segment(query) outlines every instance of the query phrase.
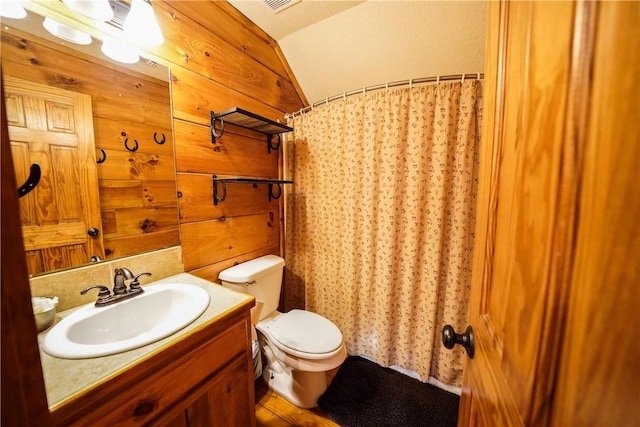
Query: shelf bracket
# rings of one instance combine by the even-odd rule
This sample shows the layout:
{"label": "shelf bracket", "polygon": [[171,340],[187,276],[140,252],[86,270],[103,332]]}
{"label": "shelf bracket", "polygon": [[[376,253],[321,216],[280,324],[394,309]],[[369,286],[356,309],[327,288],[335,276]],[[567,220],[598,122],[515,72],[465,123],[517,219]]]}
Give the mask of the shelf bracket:
{"label": "shelf bracket", "polygon": [[[213,203],[216,207],[218,204],[223,202],[226,198],[227,191],[225,182],[221,182],[217,180],[215,175],[213,175]],[[220,193],[218,185],[220,185],[221,191],[221,195]]]}
{"label": "shelf bracket", "polygon": [[[280,198],[282,194],[282,189],[281,184],[277,183],[270,183],[269,186],[269,201],[276,200]],[[277,194],[273,192],[274,186],[277,186],[278,190]]]}
{"label": "shelf bracket", "polygon": [[[224,126],[225,122],[223,117],[217,117],[212,110],[210,113],[211,132],[212,144],[216,144],[216,139],[222,137],[222,136],[224,132]],[[220,120],[220,130],[217,134],[215,126],[216,120]]]}
{"label": "shelf bracket", "polygon": [[[293,181],[289,180],[272,179],[250,178],[238,177],[220,178],[216,175],[212,175],[213,204],[217,206],[218,204],[223,202],[226,198],[227,192],[226,184],[251,184],[255,185],[264,184],[268,184],[269,198],[269,202],[279,199],[282,195],[282,184],[293,184]],[[273,190],[277,187],[276,191]]]}
{"label": "shelf bracket", "polygon": [[[281,135],[279,134],[270,134],[272,135],[267,135],[267,142],[268,152],[269,154],[273,150],[277,151],[280,148],[281,144]],[[273,136],[277,137],[277,142],[274,146],[273,144]]]}

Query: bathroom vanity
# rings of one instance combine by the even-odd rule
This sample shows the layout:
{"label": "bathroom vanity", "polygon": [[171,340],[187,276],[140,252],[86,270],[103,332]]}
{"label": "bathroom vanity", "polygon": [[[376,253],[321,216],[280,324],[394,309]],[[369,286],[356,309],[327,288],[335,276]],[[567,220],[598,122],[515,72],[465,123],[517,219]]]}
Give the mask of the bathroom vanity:
{"label": "bathroom vanity", "polygon": [[[254,304],[253,297],[230,291],[189,274],[183,273],[153,283],[186,283],[196,285],[206,290],[211,298],[208,309],[191,324],[174,334],[149,345],[114,355],[87,359],[63,359],[53,357],[41,350],[44,377],[53,424],[57,426],[106,426],[129,425],[176,426],[255,426],[255,409],[250,326],[250,310]],[[58,317],[68,315],[69,310]]]}

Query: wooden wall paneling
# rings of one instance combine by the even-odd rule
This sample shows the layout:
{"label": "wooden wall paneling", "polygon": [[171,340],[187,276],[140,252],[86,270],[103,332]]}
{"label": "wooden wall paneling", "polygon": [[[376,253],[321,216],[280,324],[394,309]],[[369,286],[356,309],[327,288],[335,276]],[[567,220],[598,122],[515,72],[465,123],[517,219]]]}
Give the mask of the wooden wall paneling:
{"label": "wooden wall paneling", "polygon": [[280,255],[280,246],[276,246],[272,247],[250,252],[230,258],[199,268],[190,271],[191,274],[213,282],[219,283],[218,277],[220,272],[235,265],[266,255]]}
{"label": "wooden wall paneling", "polygon": [[110,258],[115,258],[154,250],[178,245],[181,243],[179,230],[177,226],[176,229],[145,234],[139,234],[123,237],[104,239],[105,253]]}
{"label": "wooden wall paneling", "polygon": [[177,202],[176,195],[176,184],[174,181],[140,180],[102,180],[100,183],[100,197],[102,209],[107,210],[118,208],[147,207],[176,206]]}
{"label": "wooden wall paneling", "polygon": [[106,239],[165,231],[177,229],[177,218],[178,214],[176,206],[164,206],[166,207],[144,208],[131,208],[108,210],[103,210],[103,224],[104,238]]}
{"label": "wooden wall paneling", "polygon": [[215,145],[211,140],[210,126],[195,125],[175,119],[174,124],[176,139],[176,169],[181,172],[189,172],[212,173],[224,175],[235,175],[255,177],[278,178],[277,164],[280,151],[268,152],[266,136],[252,132],[254,136],[250,137],[236,133],[237,127],[225,126],[225,131],[222,137],[217,139]]}
{"label": "wooden wall paneling", "polygon": [[[195,3],[189,2],[172,3],[174,7],[191,16],[198,22],[203,23],[206,28],[239,50],[255,59],[291,83],[295,89],[302,105],[308,105],[308,102],[302,90],[285,57],[282,53],[277,42],[273,39],[259,27],[249,20],[228,2],[210,1],[211,5],[222,11],[226,15],[221,15],[211,8],[204,10],[198,8],[197,13],[187,12]],[[210,25],[213,21],[217,25]]]}
{"label": "wooden wall paneling", "polygon": [[192,2],[170,2],[173,8],[188,16],[212,33],[216,35],[230,45],[264,65],[282,77],[288,77],[285,67],[280,58],[275,56],[273,50],[277,43],[261,29],[243,15],[227,2],[213,1],[208,0],[208,7],[204,8]]}
{"label": "wooden wall paneling", "polygon": [[[157,48],[156,52],[165,59],[175,64],[186,64],[191,71],[215,81],[227,87],[251,97],[258,95],[265,103],[283,111],[294,111],[301,102],[292,84],[250,56],[232,46],[207,28],[218,24],[216,20],[211,21],[204,27],[194,19],[178,10],[172,3],[163,2],[156,5],[155,12],[163,31],[165,43]],[[197,17],[199,11],[207,12],[216,10],[207,3],[197,4],[189,12]]]}
{"label": "wooden wall paneling", "polygon": [[188,223],[182,223],[181,230],[184,262],[186,271],[188,271],[243,254],[265,248],[270,248],[279,244],[279,219],[277,211],[273,212],[227,218],[223,220],[213,220]]}
{"label": "wooden wall paneling", "polygon": [[124,180],[128,179],[149,180],[174,181],[175,177],[174,164],[174,160],[172,156],[166,156],[155,154],[150,154],[138,151],[134,152],[115,150],[104,150],[106,155],[106,161],[98,165],[98,176],[100,180]]}
{"label": "wooden wall paneling", "polygon": [[[161,124],[151,125],[147,122],[143,123],[126,122],[100,117],[94,117],[94,127],[96,139],[99,143],[98,148],[116,150],[124,150],[125,140],[128,138],[130,142],[137,139],[140,152],[150,152],[172,157],[174,153],[173,137],[170,120],[166,120]],[[156,111],[155,114],[170,117],[171,111],[161,112]],[[166,141],[162,144],[158,144],[154,139],[155,132],[155,138],[159,141]],[[132,142],[126,145],[133,147]],[[126,135],[122,135],[123,131]]]}
{"label": "wooden wall paneling", "polygon": [[173,114],[174,119],[179,119],[210,126],[210,111],[220,112],[236,106],[240,107],[273,120],[280,120],[284,122],[284,112],[266,104],[261,99],[260,92],[256,92],[253,97],[245,95],[230,88],[224,86],[178,65],[171,67],[172,94]]}
{"label": "wooden wall paneling", "polygon": [[178,190],[181,194],[179,201],[181,222],[184,223],[224,217],[231,217],[254,214],[278,210],[279,204],[278,199],[269,201],[269,190],[267,184],[226,184],[227,192],[225,200],[217,205],[213,204],[212,174],[177,173]]}
{"label": "wooden wall paneling", "polygon": [[279,45],[276,44],[274,48],[277,55],[285,66],[287,74],[289,77],[289,79],[296,90],[301,101],[305,105],[310,105],[293,71],[290,67],[286,58]]}

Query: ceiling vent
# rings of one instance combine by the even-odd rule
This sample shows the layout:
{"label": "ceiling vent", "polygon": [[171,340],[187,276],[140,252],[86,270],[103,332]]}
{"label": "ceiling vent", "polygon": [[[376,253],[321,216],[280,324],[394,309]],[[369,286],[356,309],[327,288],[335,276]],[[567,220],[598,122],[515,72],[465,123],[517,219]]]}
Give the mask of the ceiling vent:
{"label": "ceiling vent", "polygon": [[300,2],[302,0],[264,0],[264,3],[271,8],[271,9],[274,13],[278,13],[289,7],[294,5],[295,4]]}

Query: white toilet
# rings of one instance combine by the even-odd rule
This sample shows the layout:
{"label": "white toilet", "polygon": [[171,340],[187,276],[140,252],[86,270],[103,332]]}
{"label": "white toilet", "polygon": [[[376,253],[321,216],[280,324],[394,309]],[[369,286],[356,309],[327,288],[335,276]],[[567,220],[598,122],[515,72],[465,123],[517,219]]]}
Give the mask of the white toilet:
{"label": "white toilet", "polygon": [[219,278],[223,286],[233,290],[254,296],[256,300],[256,308],[263,310],[252,318],[257,319],[256,327],[262,352],[266,359],[266,365],[263,369],[263,377],[271,389],[295,405],[302,408],[311,408],[317,406],[317,399],[327,389],[326,372],[341,365],[347,356],[342,334],[336,325],[327,319],[317,314],[303,310],[293,310],[284,314],[277,311],[280,297],[284,259],[274,255],[267,255],[232,267],[221,272]]}

